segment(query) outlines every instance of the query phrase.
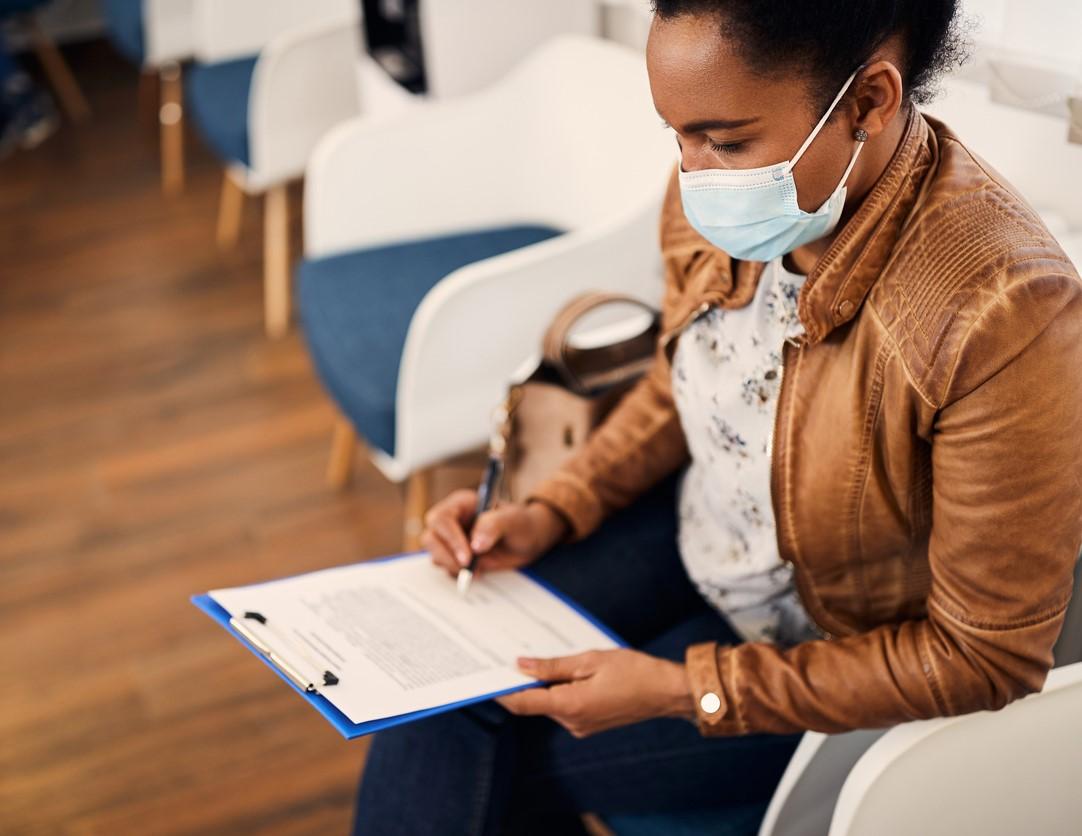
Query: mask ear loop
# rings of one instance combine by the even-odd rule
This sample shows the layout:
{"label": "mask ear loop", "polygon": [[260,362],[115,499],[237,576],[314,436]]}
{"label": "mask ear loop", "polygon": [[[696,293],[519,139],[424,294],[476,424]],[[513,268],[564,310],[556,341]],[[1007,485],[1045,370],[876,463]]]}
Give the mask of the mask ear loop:
{"label": "mask ear loop", "polygon": [[[825,124],[858,74],[863,69],[863,65],[855,70],[848,78],[843,86],[804,142],[783,170],[785,174],[789,174]],[[855,161],[855,156],[851,164]]]}
{"label": "mask ear loop", "polygon": [[854,131],[854,138],[857,143],[857,147],[851,158],[851,159],[841,178],[839,185],[844,185],[856,163],[859,156],[868,138],[868,134],[866,130],[859,128]]}

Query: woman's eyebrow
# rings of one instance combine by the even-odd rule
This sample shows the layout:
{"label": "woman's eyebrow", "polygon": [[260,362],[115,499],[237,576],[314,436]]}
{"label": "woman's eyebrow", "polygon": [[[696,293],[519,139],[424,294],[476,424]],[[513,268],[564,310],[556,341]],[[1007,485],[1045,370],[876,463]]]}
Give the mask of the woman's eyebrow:
{"label": "woman's eyebrow", "polygon": [[702,120],[685,125],[680,132],[683,134],[692,134],[712,130],[730,130],[746,126],[759,121],[759,116],[747,118],[730,120],[720,119]]}

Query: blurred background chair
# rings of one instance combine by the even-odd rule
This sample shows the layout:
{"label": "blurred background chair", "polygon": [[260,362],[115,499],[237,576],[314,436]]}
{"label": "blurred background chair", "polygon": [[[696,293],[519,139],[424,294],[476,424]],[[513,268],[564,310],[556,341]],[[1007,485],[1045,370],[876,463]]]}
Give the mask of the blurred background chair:
{"label": "blurred background chair", "polygon": [[302,4],[287,0],[195,0],[195,62],[185,80],[188,107],[195,127],[225,168],[217,233],[219,245],[230,248],[239,237],[244,194],[264,194],[264,297],[266,330],[271,337],[284,335],[289,323],[289,235],[288,182],[300,176],[314,143],[331,127],[359,111],[358,66],[361,59],[360,8],[356,0],[310,0]]}
{"label": "blurred background chair", "polygon": [[1082,4],[1060,0],[963,0],[963,8],[976,24],[970,60],[955,75],[985,85],[996,102],[1064,118],[1066,116],[1068,99],[1082,92]]}
{"label": "blurred background chair", "polygon": [[109,39],[120,53],[149,77],[157,77],[157,114],[159,125],[162,189],[167,196],[183,190],[185,174],[182,75],[182,63],[192,57],[195,38],[195,0],[100,0]]}
{"label": "blurred background chair", "polygon": [[50,0],[0,0],[0,25],[9,26],[14,25],[24,30],[65,114],[74,122],[85,121],[90,115],[90,107],[74,75],[53,40],[38,21],[38,14],[49,5]]}
{"label": "blurred background chair", "polygon": [[[481,446],[488,436],[491,410],[503,399],[511,374],[538,349],[545,326],[569,297],[587,289],[620,290],[658,304],[662,287],[656,228],[661,199],[673,159],[672,139],[658,128],[641,55],[621,46],[582,36],[563,36],[539,48],[502,81],[471,97],[428,103],[382,125],[360,118],[338,128],[320,144],[308,169],[305,200],[305,259],[299,270],[301,314],[312,357],[324,385],[341,410],[327,475],[336,487],[349,480],[358,432],[379,469],[393,482],[407,481],[406,546],[415,542],[429,498],[429,466]],[[556,131],[554,125],[574,125],[574,130]]]}
{"label": "blurred background chair", "polygon": [[[195,123],[226,169],[218,231],[219,242],[226,247],[237,239],[244,194],[264,194],[264,266],[266,331],[274,338],[288,331],[291,310],[287,183],[300,177],[315,143],[331,126],[359,114],[376,119],[400,112],[412,99],[362,49],[358,0],[321,0],[301,5],[285,0],[233,0],[228,4],[197,0],[199,62],[189,75],[188,98]],[[432,0],[419,7],[424,76],[430,96],[445,97],[472,91],[505,73],[516,57],[552,34],[567,31],[593,32],[598,27],[597,10],[592,0],[562,0],[541,4],[526,0]],[[480,45],[476,33],[502,26],[500,38]]]}

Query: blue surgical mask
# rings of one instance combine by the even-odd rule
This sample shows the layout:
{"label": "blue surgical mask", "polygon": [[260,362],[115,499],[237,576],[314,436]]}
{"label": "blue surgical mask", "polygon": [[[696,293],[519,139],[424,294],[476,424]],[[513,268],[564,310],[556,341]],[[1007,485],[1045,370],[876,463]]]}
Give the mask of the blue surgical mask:
{"label": "blue surgical mask", "polygon": [[786,254],[805,244],[830,234],[837,225],[845,203],[846,182],[868,135],[862,130],[855,133],[856,146],[848,166],[834,192],[816,211],[808,213],[800,209],[792,170],[821,129],[856,76],[855,71],[848,79],[825,113],[791,160],[762,168],[734,170],[713,169],[690,172],[680,170],[679,177],[684,212],[692,226],[707,240],[733,257],[741,260],[768,261]]}

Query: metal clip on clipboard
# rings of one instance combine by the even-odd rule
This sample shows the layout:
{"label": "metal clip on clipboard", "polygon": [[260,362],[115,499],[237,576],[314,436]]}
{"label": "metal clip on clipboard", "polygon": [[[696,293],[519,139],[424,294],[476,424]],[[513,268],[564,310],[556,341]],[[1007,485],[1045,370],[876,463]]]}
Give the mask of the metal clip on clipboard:
{"label": "metal clip on clipboard", "polygon": [[[306,693],[319,694],[317,685],[298,672],[296,668],[276,653],[261,639],[257,636],[241,620],[234,616],[229,619],[230,625],[250,644],[293,682]],[[324,670],[322,675],[323,679],[322,685],[331,686],[339,683],[339,678],[329,670]],[[246,611],[243,618],[256,621],[267,626],[267,619],[260,612]],[[315,663],[302,651],[296,651],[318,670],[319,665]]]}

